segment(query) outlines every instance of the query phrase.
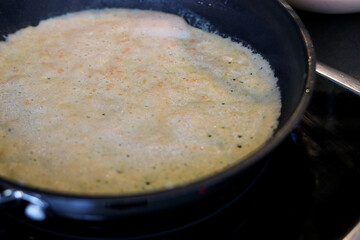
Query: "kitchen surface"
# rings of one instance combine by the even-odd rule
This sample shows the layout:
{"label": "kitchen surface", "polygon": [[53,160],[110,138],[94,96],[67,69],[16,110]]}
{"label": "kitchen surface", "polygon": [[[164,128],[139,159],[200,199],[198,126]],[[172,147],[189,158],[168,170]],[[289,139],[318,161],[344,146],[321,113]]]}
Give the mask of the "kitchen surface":
{"label": "kitchen surface", "polygon": [[[298,126],[260,170],[249,186],[230,205],[196,221],[186,224],[172,232],[143,236],[139,238],[125,237],[119,239],[183,239],[188,236],[204,239],[269,239],[318,240],[357,239],[351,237],[351,231],[360,220],[360,198],[358,194],[360,187],[360,97],[323,78],[318,76],[313,96],[307,111]],[[297,10],[312,38],[318,60],[334,68],[344,72],[360,80],[360,13],[344,14],[329,14],[313,13]],[[76,236],[64,235],[33,228],[18,222],[6,215],[0,213],[0,240],[23,240],[66,239],[65,237],[76,239],[95,239],[97,236]],[[102,233],[110,239],[118,239],[111,233]]]}

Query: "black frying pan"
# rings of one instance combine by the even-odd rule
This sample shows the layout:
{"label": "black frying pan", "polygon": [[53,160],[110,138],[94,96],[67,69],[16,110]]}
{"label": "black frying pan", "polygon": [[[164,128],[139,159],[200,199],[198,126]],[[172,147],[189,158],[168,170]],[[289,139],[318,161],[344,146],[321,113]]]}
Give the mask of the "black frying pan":
{"label": "black frying pan", "polygon": [[[124,236],[150,234],[174,229],[183,224],[176,222],[176,214],[190,214],[189,222],[198,220],[208,213],[207,209],[213,210],[231,202],[234,197],[247,189],[268,157],[290,132],[301,118],[309,101],[314,82],[315,70],[315,57],[312,43],[299,18],[284,0],[205,0],[201,1],[193,0],[79,0],[75,1],[69,0],[1,0],[0,5],[0,35],[5,36],[29,25],[37,25],[41,20],[71,12],[87,9],[112,8],[116,7],[127,8],[152,9],[181,15],[191,24],[197,26],[194,15],[211,23],[211,29],[219,31],[222,36],[231,38],[235,41],[242,41],[264,56],[271,64],[279,81],[282,100],[282,109],[278,128],[273,136],[265,145],[243,161],[232,167],[211,177],[178,188],[151,193],[122,196],[102,196],[96,197],[71,195],[37,189],[0,179],[0,187],[4,190],[0,196],[0,205],[7,206],[11,204],[15,208],[1,208],[8,214],[41,228],[57,231],[58,224],[66,223],[77,224],[79,231],[86,229],[86,233],[95,236],[101,230],[107,229],[115,235]],[[159,221],[156,228],[147,226],[148,221]],[[137,227],[136,233],[130,229],[135,223]],[[114,224],[118,227],[109,228]],[[66,228],[60,231],[66,232]]]}

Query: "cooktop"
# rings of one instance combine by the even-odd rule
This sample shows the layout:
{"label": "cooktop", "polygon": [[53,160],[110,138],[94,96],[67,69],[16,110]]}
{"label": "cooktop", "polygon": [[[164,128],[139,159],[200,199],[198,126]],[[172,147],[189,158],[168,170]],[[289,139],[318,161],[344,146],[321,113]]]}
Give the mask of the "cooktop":
{"label": "cooktop", "polygon": [[[358,193],[360,186],[360,113],[360,97],[323,78],[318,76],[312,100],[300,123],[266,163],[253,183],[227,207],[208,216],[202,221],[195,222],[176,229],[178,231],[139,237],[153,239],[183,239],[187,237],[200,237],[204,239],[293,239],[334,240],[346,238],[350,239],[350,233],[360,220],[360,198]],[[323,62],[360,80],[360,13],[344,15],[336,15],[318,14],[298,11],[299,15],[308,29],[313,40],[318,60]],[[54,239],[66,239],[62,235],[46,232],[23,225],[0,214],[0,239],[31,239],[35,240]],[[76,239],[86,239],[78,236],[72,236]],[[62,226],[67,229],[72,226]]]}

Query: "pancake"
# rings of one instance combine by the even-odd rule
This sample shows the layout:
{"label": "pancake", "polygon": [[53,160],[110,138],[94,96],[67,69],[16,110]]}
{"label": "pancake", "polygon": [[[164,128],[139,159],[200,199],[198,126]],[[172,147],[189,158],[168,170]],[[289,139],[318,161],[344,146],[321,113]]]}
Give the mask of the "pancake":
{"label": "pancake", "polygon": [[281,107],[280,94],[275,76],[268,62],[260,55],[241,44],[188,25],[180,16],[153,11],[117,9],[83,11],[45,20],[35,27],[28,27],[8,36],[7,40],[0,45],[0,177],[38,188],[61,192],[81,194],[128,194],[155,191],[177,187],[213,175],[241,161],[271,138],[277,125]]}

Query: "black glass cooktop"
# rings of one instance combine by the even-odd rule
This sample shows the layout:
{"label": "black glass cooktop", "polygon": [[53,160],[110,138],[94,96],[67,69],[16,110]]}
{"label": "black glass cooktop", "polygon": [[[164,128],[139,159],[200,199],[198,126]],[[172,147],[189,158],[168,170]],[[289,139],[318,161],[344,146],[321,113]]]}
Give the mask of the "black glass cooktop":
{"label": "black glass cooktop", "polygon": [[[195,224],[186,225],[178,231],[161,236],[155,239],[182,239],[192,237],[204,239],[259,239],[332,240],[343,239],[357,223],[360,219],[360,198],[358,193],[360,186],[360,97],[341,88],[321,77],[317,77],[316,87],[310,105],[301,122],[293,132],[277,150],[271,159],[267,161],[265,165],[259,173],[257,181],[230,206]],[[300,16],[308,29],[313,40],[318,60],[360,79],[360,14],[338,15],[331,15],[310,13],[298,11]],[[35,240],[54,239],[64,239],[64,237],[54,235],[27,227],[5,216],[0,214],[0,239],[31,239]],[[67,229],[72,226],[62,226]]]}

